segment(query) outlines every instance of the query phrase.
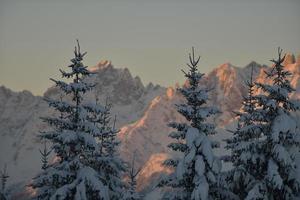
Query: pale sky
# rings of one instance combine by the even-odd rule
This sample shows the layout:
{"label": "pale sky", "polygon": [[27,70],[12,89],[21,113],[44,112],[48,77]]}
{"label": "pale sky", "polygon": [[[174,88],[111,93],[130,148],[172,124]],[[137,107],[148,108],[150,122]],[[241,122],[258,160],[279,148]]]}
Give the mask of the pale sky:
{"label": "pale sky", "polygon": [[145,84],[152,82],[167,86],[183,81],[183,76],[180,69],[184,67],[188,59],[187,55],[191,47],[195,45],[196,51],[203,57],[199,67],[202,72],[208,72],[219,65],[228,62],[238,66],[244,66],[253,60],[263,64],[270,64],[269,60],[274,57],[278,46],[282,47],[285,51],[300,54],[300,0],[210,0],[195,1],[171,0],[140,0],[132,1],[126,0],[112,1],[54,0],[50,1],[42,0],[0,0],[0,84],[17,91],[27,89],[40,96],[51,84],[50,77],[59,78],[58,68],[62,68],[69,64],[77,37],[80,41],[82,49],[88,52],[84,63],[89,66],[93,66],[101,60],[106,59],[111,60],[116,67],[128,67],[133,75],[139,75]]}

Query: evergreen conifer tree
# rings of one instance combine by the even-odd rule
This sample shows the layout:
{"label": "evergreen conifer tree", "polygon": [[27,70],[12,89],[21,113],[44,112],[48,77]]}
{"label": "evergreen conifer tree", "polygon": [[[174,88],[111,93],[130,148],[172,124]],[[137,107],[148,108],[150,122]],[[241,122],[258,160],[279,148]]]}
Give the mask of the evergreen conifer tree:
{"label": "evergreen conifer tree", "polygon": [[[271,84],[253,83],[251,81],[248,85],[249,90],[248,95],[244,100],[242,112],[238,113],[239,119],[238,128],[234,133],[234,137],[228,141],[228,148],[232,149],[232,154],[231,159],[234,167],[229,177],[229,181],[232,191],[238,195],[240,199],[253,200],[261,199],[282,200],[294,199],[299,195],[300,183],[297,177],[296,169],[300,167],[298,163],[295,162],[295,158],[299,155],[300,139],[299,128],[293,115],[293,112],[299,110],[300,103],[296,100],[291,100],[289,97],[290,93],[294,91],[288,78],[292,74],[285,70],[282,64],[284,60],[285,56],[282,57],[282,51],[279,47],[278,52],[278,59],[271,60],[274,64],[269,71],[265,71],[267,78],[272,80]],[[262,93],[253,96],[253,89],[255,85]]]}
{"label": "evergreen conifer tree", "polygon": [[75,56],[72,60],[69,66],[70,72],[60,71],[63,78],[72,79],[68,82],[51,79],[64,94],[73,97],[71,102],[45,98],[50,107],[54,108],[60,116],[45,117],[41,118],[52,127],[52,130],[43,133],[41,137],[51,142],[57,161],[46,168],[43,172],[33,179],[31,185],[37,192],[37,199],[49,199],[53,200],[74,199],[79,200],[92,199],[98,200],[109,199],[107,187],[103,182],[103,179],[92,164],[93,155],[97,153],[98,147],[94,134],[97,130],[92,123],[87,120],[88,116],[93,112],[98,112],[97,108],[83,102],[84,94],[95,86],[84,82],[84,78],[92,74],[82,62],[83,58],[86,53],[81,53],[79,44],[77,40],[78,44],[74,52]]}
{"label": "evergreen conifer tree", "polygon": [[248,193],[250,187],[254,184],[255,180],[255,176],[258,176],[260,172],[257,168],[258,161],[263,155],[256,150],[262,148],[262,145],[259,139],[261,136],[261,129],[260,125],[255,123],[255,104],[254,95],[255,85],[253,81],[253,68],[252,66],[250,80],[246,82],[248,89],[247,96],[243,97],[242,108],[240,112],[235,112],[238,118],[237,128],[233,133],[233,137],[227,140],[227,144],[226,148],[231,149],[231,155],[227,161],[232,162],[233,166],[233,170],[229,171],[226,175],[227,182],[226,186],[240,199],[245,199]]}
{"label": "evergreen conifer tree", "polygon": [[175,140],[174,142],[169,144],[168,147],[177,152],[181,152],[183,156],[179,158],[173,158],[165,161],[164,164],[174,169],[174,173],[170,174],[167,178],[161,181],[160,186],[167,186],[171,188],[171,192],[166,194],[164,198],[167,199],[180,199],[197,200],[218,199],[218,194],[217,183],[218,177],[221,167],[221,163],[219,159],[214,156],[212,149],[215,146],[208,136],[212,135],[216,133],[214,125],[206,120],[210,117],[218,113],[218,109],[212,106],[207,106],[208,96],[208,89],[200,86],[199,82],[205,74],[199,73],[198,68],[199,56],[196,60],[194,54],[194,49],[192,49],[192,54],[189,54],[188,73],[182,70],[188,81],[188,85],[178,89],[187,102],[177,105],[177,111],[186,119],[188,123],[180,123],[174,122],[169,124],[169,126],[177,130],[169,134],[169,137]]}
{"label": "evergreen conifer tree", "polygon": [[[118,151],[118,147],[120,143],[117,138],[117,133],[120,131],[116,129],[115,125],[116,121],[116,116],[111,123],[111,109],[112,105],[106,100],[105,106],[102,107],[102,111],[98,113],[94,113],[93,117],[89,119],[95,125],[96,129],[94,136],[97,138],[97,142],[99,151],[93,155],[93,165],[103,179],[103,183],[108,187],[108,191],[110,199],[117,200],[122,198],[124,194],[125,184],[122,179],[123,176],[126,170],[125,162],[120,158]],[[96,100],[96,107],[98,104],[98,100]]]}
{"label": "evergreen conifer tree", "polygon": [[300,167],[295,161],[296,156],[299,155],[300,143],[300,134],[293,112],[299,110],[300,106],[299,101],[290,99],[289,96],[294,90],[291,85],[289,80],[290,72],[286,71],[282,64],[286,56],[282,56],[282,49],[278,48],[278,58],[271,60],[274,63],[270,71],[265,72],[268,79],[272,80],[271,84],[256,83],[256,85],[263,93],[255,96],[256,106],[254,116],[255,124],[260,127],[261,133],[254,150],[256,152],[256,167],[252,171],[251,175],[255,177],[255,182],[251,187],[246,198],[248,200],[258,199],[285,200],[292,199],[299,195],[300,183],[297,178],[296,169]]}
{"label": "evergreen conifer tree", "polygon": [[124,199],[125,200],[140,200],[142,199],[138,192],[136,190],[137,185],[136,178],[137,176],[140,172],[142,168],[141,167],[136,169],[135,164],[135,156],[136,155],[134,152],[128,173],[128,179],[129,177],[128,186]]}

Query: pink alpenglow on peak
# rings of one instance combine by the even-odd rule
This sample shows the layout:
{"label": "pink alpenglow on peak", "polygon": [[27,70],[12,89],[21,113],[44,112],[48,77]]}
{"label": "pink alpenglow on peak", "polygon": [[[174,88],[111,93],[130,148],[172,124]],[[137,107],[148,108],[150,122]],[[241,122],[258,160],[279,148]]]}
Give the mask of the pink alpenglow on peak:
{"label": "pink alpenglow on peak", "polygon": [[89,71],[94,72],[110,67],[113,67],[112,63],[110,62],[112,61],[107,60],[103,60],[101,61],[96,65],[92,67],[89,68]]}

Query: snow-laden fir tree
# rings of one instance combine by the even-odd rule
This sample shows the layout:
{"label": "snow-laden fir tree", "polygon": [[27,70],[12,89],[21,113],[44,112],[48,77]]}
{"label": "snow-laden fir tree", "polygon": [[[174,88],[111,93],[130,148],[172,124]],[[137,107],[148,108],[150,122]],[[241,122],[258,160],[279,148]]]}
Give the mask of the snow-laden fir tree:
{"label": "snow-laden fir tree", "polygon": [[126,200],[140,200],[142,199],[141,195],[137,192],[137,183],[136,179],[142,168],[136,168],[135,165],[135,158],[136,154],[134,152],[132,159],[132,160],[127,173],[128,173],[128,183],[127,190],[123,199]]}
{"label": "snow-laden fir tree", "polygon": [[51,79],[62,92],[72,98],[72,102],[63,101],[52,99],[46,99],[50,107],[55,109],[59,116],[41,118],[52,127],[52,130],[46,132],[41,135],[42,139],[48,140],[52,145],[56,158],[56,162],[48,166],[43,172],[33,179],[31,186],[37,191],[37,199],[47,199],[56,200],[73,199],[80,200],[91,199],[96,200],[109,199],[107,187],[105,185],[101,176],[92,164],[93,155],[97,153],[98,149],[98,145],[93,134],[97,130],[93,124],[87,120],[89,113],[94,112],[101,112],[96,108],[83,103],[84,94],[95,86],[84,82],[84,77],[92,75],[82,63],[83,58],[86,53],[81,53],[79,43],[74,52],[75,56],[68,67],[71,71],[67,72],[60,70],[63,78],[71,79],[67,82]]}
{"label": "snow-laden fir tree", "polygon": [[259,140],[262,133],[260,124],[255,124],[255,104],[254,95],[255,85],[253,81],[253,66],[251,72],[250,81],[245,82],[248,88],[248,94],[243,98],[242,106],[241,111],[235,112],[238,118],[237,128],[233,133],[233,137],[227,140],[227,144],[226,148],[231,149],[231,155],[227,161],[231,161],[233,165],[233,169],[225,174],[227,183],[223,183],[237,196],[235,197],[231,196],[232,199],[237,198],[241,199],[245,199],[251,187],[255,182],[255,178],[260,176],[260,172],[261,173],[259,164],[261,159],[264,157],[261,152],[261,149],[264,148],[263,142]]}
{"label": "snow-laden fir tree", "polygon": [[167,186],[172,191],[167,193],[163,199],[178,199],[199,200],[218,199],[218,194],[217,183],[218,177],[221,167],[221,161],[214,155],[212,151],[214,144],[208,136],[212,135],[216,133],[214,125],[206,120],[211,116],[219,112],[217,108],[207,105],[208,99],[208,93],[209,89],[201,87],[199,83],[204,75],[198,71],[199,56],[196,60],[194,54],[194,49],[192,49],[192,54],[189,54],[188,73],[182,70],[189,83],[178,90],[183,96],[187,102],[177,105],[177,111],[186,119],[188,123],[180,123],[174,122],[169,124],[169,126],[177,130],[169,134],[169,137],[175,140],[174,142],[169,144],[168,147],[177,152],[181,152],[182,157],[166,160],[163,164],[174,169],[174,173],[170,174],[168,177],[161,181],[160,186]]}
{"label": "snow-laden fir tree", "polygon": [[278,58],[275,60],[271,60],[274,64],[270,71],[266,71],[267,78],[272,80],[271,84],[255,83],[262,93],[253,97],[255,101],[256,105],[255,111],[252,115],[256,125],[260,128],[262,135],[258,130],[254,132],[260,134],[255,144],[249,146],[241,145],[243,149],[250,148],[253,155],[245,154],[241,159],[245,160],[250,159],[254,161],[250,162],[257,165],[252,168],[249,166],[251,174],[256,180],[246,189],[249,191],[245,199],[248,200],[260,199],[277,200],[283,200],[296,199],[296,196],[299,195],[300,183],[297,177],[296,171],[300,166],[294,161],[298,153],[299,156],[300,135],[299,128],[296,123],[296,120],[292,113],[299,109],[300,104],[298,100],[292,100],[288,97],[294,90],[291,86],[289,79],[291,73],[285,70],[283,63],[285,56],[282,57],[282,51],[279,47],[278,52]]}
{"label": "snow-laden fir tree", "polygon": [[[125,185],[122,179],[124,173],[126,169],[125,163],[120,157],[118,151],[118,147],[120,143],[117,138],[117,133],[120,131],[116,129],[115,125],[116,121],[116,116],[112,122],[110,110],[111,110],[111,105],[107,100],[105,105],[100,113],[95,113],[90,117],[89,121],[95,125],[96,129],[94,136],[98,139],[97,140],[99,151],[93,155],[92,163],[94,167],[98,172],[103,179],[103,183],[108,187],[108,192],[110,199],[117,200],[123,198],[124,193]],[[96,108],[98,105],[98,100],[96,100]]]}

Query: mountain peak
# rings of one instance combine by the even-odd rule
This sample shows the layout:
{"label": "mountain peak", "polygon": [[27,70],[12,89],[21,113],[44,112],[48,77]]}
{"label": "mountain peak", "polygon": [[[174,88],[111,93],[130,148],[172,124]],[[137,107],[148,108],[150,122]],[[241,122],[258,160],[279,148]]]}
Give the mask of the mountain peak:
{"label": "mountain peak", "polygon": [[300,63],[300,54],[297,56],[296,63]]}
{"label": "mountain peak", "polygon": [[[13,94],[13,92],[9,89],[2,85],[1,87],[0,85],[0,100],[1,98],[6,99],[12,96]],[[3,103],[3,99],[1,102]]]}
{"label": "mountain peak", "polygon": [[226,69],[234,67],[230,62],[226,62],[226,63],[220,65],[217,69]]}
{"label": "mountain peak", "polygon": [[213,76],[212,75],[220,78],[221,79],[226,79],[230,76],[231,76],[236,73],[236,68],[238,68],[232,65],[232,64],[228,62],[229,63],[225,63],[221,65],[215,69],[210,73],[209,72],[209,76]]}
{"label": "mountain peak", "polygon": [[174,97],[175,93],[175,91],[173,87],[168,87],[166,91],[166,95],[168,100],[170,100]]}
{"label": "mountain peak", "polygon": [[254,61],[251,61],[250,63],[245,66],[245,68],[250,68],[258,66],[262,66],[260,64]]}
{"label": "mountain peak", "polygon": [[284,63],[283,61],[283,66],[286,66],[290,64],[294,64],[296,61],[294,54],[288,53],[285,55]]}
{"label": "mountain peak", "polygon": [[101,61],[96,65],[92,67],[89,68],[89,71],[94,72],[104,69],[112,67],[110,68],[114,67],[113,66],[111,62],[112,61],[107,60],[103,60]]}

